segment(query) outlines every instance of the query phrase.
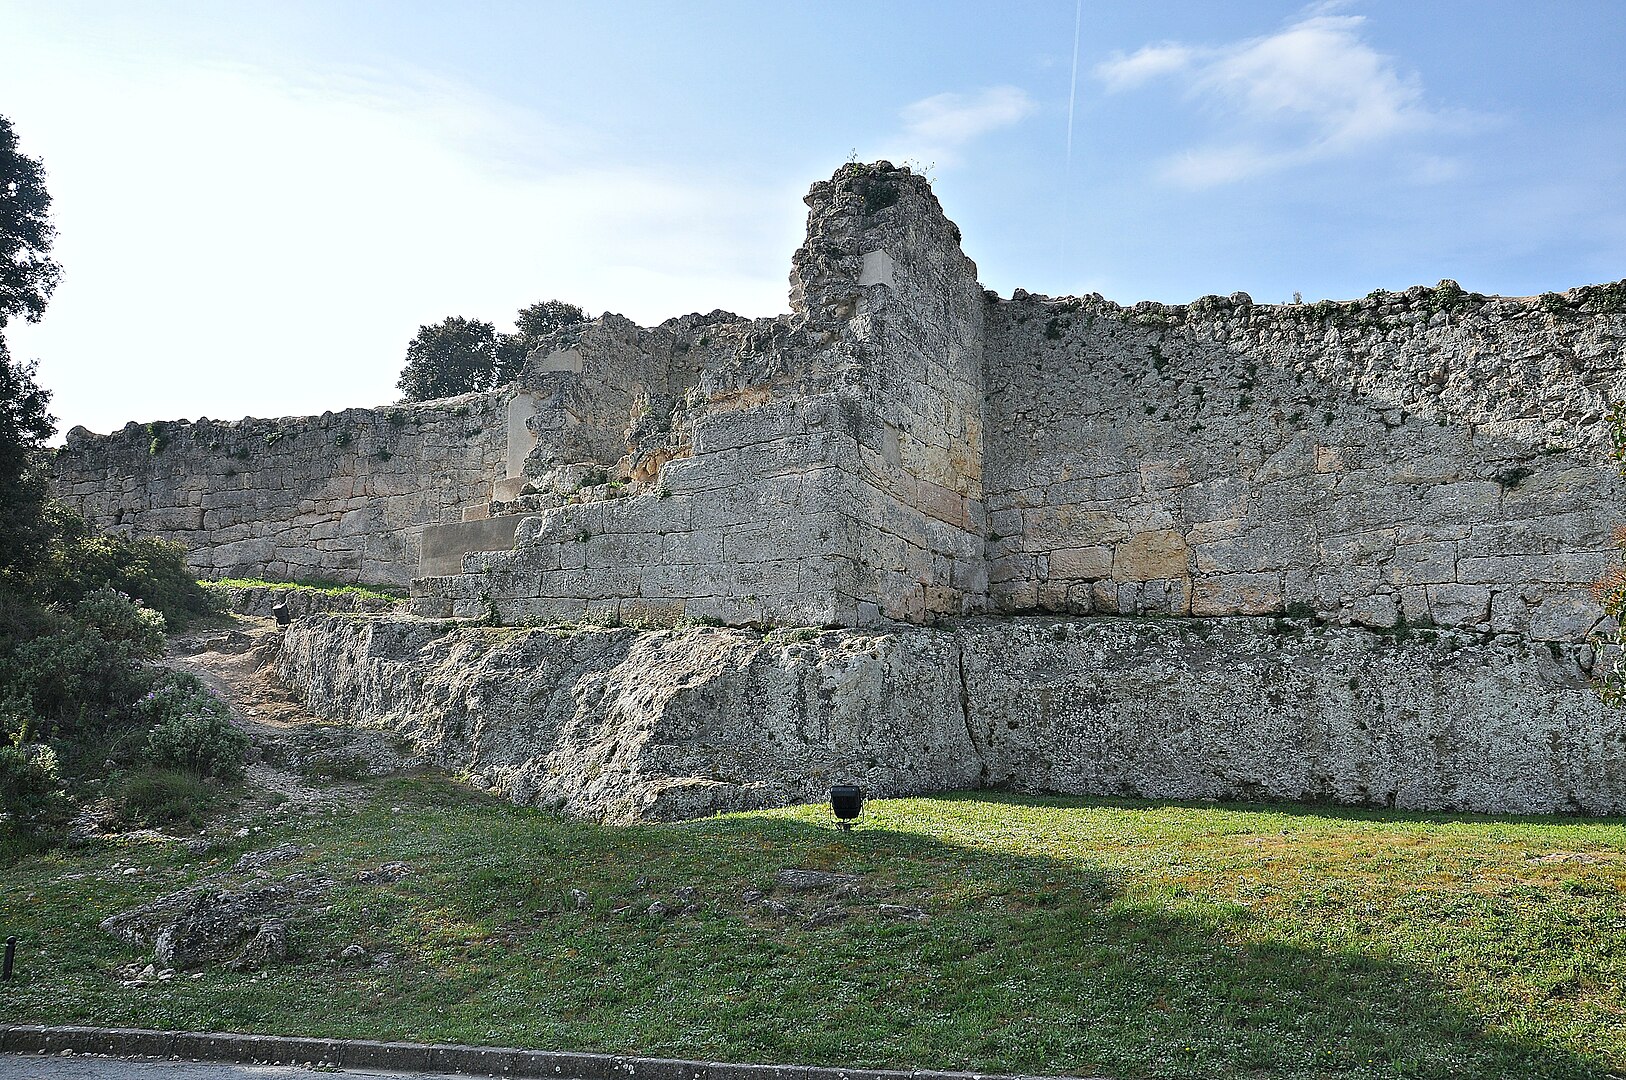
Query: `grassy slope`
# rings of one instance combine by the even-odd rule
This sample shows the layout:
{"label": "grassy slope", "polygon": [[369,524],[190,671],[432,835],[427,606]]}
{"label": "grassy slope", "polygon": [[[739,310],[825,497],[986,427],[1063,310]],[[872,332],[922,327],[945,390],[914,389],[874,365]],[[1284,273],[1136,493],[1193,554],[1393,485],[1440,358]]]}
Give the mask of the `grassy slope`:
{"label": "grassy slope", "polygon": [[[26,858],[7,872],[0,923],[23,938],[21,981],[0,990],[0,1011],[18,1022],[70,1022],[472,1042],[742,1060],[1142,1076],[1600,1076],[1626,1067],[1626,828],[1620,821],[1477,819],[1323,809],[1202,806],[968,795],[871,803],[863,830],[842,837],[817,807],[629,829],[603,829],[518,808],[425,777],[370,782],[364,810],[278,826],[201,858],[174,844],[134,841]],[[226,867],[238,853],[293,839],[308,849],[297,869],[320,869],[346,884],[297,931],[306,958],[260,976],[212,972],[159,987],[122,988],[111,971],[136,956],[94,929],[101,917]],[[879,889],[847,921],[815,929],[739,901],[788,866],[853,870]],[[393,971],[347,969],[324,959],[352,941],[401,957]],[[701,910],[665,921],[637,913],[681,886],[695,886]],[[356,871],[397,859],[418,871],[393,885],[360,884]],[[875,901],[924,906],[926,923],[873,918]],[[150,868],[132,877],[111,869],[115,861]],[[591,897],[578,912],[569,890]]]}
{"label": "grassy slope", "polygon": [[383,585],[355,585],[326,580],[311,580],[291,582],[281,582],[258,579],[201,579],[198,583],[206,588],[212,586],[246,588],[265,588],[273,590],[305,590],[331,595],[341,595],[352,594],[381,601],[395,601],[407,598],[407,590]]}

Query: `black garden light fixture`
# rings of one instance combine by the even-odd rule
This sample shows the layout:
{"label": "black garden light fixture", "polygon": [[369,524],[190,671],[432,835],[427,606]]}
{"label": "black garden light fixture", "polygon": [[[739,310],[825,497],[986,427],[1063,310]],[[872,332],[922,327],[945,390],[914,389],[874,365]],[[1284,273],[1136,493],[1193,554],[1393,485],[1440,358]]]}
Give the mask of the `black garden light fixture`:
{"label": "black garden light fixture", "polygon": [[280,601],[272,605],[271,611],[278,626],[285,627],[289,625],[291,621],[291,614],[285,601]]}
{"label": "black garden light fixture", "polygon": [[837,825],[843,831],[851,831],[854,821],[861,813],[864,801],[864,791],[856,785],[833,785],[830,790],[830,806],[838,820]]}

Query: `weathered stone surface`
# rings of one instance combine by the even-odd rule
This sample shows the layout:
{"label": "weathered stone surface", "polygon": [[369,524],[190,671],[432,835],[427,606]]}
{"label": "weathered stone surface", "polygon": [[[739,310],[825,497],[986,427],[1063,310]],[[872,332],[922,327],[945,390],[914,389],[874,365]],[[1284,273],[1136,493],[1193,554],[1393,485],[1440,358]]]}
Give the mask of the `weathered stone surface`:
{"label": "weathered stone surface", "polygon": [[418,534],[425,524],[459,519],[462,506],[488,502],[508,449],[504,415],[510,390],[423,403],[292,418],[178,421],[136,425],[103,437],[75,427],[52,459],[55,495],[97,524],[165,535],[184,544],[192,567],[209,577],[310,578],[406,586],[416,571]]}
{"label": "weathered stone surface", "polygon": [[944,707],[959,701],[953,636],[921,639],[935,646],[903,654],[894,635],[853,632],[787,644],[744,631],[715,628],[646,632],[624,629],[574,631],[478,629],[412,619],[312,617],[297,622],[286,634],[279,669],[318,715],[392,729],[417,741],[428,759],[449,770],[481,776],[519,802],[556,806],[611,821],[683,819],[717,812],[823,799],[831,782],[856,782],[873,791],[905,792],[977,785],[980,766],[962,720]]}
{"label": "weathered stone surface", "polygon": [[252,970],[285,960],[288,953],[287,920],[302,911],[330,888],[333,882],[294,875],[282,881],[245,889],[222,889],[217,882],[197,885],[103,920],[99,928],[127,944],[152,946],[154,963],[161,967],[185,969],[216,963],[238,970]]}
{"label": "weathered stone surface", "polygon": [[981,787],[1158,798],[1309,799],[1387,806],[1502,812],[1626,813],[1626,726],[1586,682],[1591,648],[1428,632],[1402,635],[1268,618],[1182,619],[972,619],[946,629],[834,630],[794,644],[743,630],[503,630],[389,617],[311,616],[289,628],[279,668],[320,716],[391,729],[416,741],[430,759],[453,771],[480,775],[510,798],[609,821],[670,820],[729,810],[823,800],[832,781],[857,782],[874,796]]}
{"label": "weathered stone surface", "polygon": [[695,313],[646,329],[614,314],[558,332],[502,391],[410,406],[271,421],[135,424],[105,438],[75,430],[55,459],[57,494],[98,522],[177,536],[203,573],[404,582],[426,527],[440,524],[413,599],[416,613],[518,622],[586,618],[658,623],[695,619],[742,625],[929,623],[988,611],[1226,616],[1309,610],[1339,624],[1386,626],[1426,622],[1578,643],[1604,620],[1587,587],[1621,557],[1609,534],[1623,519],[1626,485],[1610,457],[1610,407],[1626,399],[1626,311],[1586,290],[1541,298],[1478,297],[1446,284],[1346,302],[1268,305],[1214,295],[1183,305],[982,293],[958,233],[923,178],[885,163],[849,163],[809,192],[806,240],[792,258],[790,314],[762,319]]}

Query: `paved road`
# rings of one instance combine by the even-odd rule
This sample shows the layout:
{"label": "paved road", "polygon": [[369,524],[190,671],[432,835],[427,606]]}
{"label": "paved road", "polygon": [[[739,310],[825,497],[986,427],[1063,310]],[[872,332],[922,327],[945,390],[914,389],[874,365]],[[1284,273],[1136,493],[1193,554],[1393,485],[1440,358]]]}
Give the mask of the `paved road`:
{"label": "paved road", "polygon": [[332,1076],[362,1080],[369,1078],[408,1078],[412,1080],[471,1080],[466,1074],[399,1073],[361,1069],[309,1069],[299,1066],[245,1065],[209,1063],[133,1061],[101,1057],[0,1054],[0,1080],[290,1080],[312,1080],[317,1077]]}

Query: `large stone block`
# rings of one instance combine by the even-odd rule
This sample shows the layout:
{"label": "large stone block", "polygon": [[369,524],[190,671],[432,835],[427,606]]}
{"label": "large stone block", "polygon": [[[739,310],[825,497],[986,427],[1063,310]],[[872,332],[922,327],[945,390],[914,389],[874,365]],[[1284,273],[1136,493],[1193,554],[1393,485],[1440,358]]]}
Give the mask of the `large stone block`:
{"label": "large stone block", "polygon": [[1117,581],[1145,581],[1186,577],[1189,572],[1189,552],[1184,535],[1177,530],[1159,530],[1135,534],[1113,548],[1112,577]]}
{"label": "large stone block", "polygon": [[1443,626],[1473,627],[1485,622],[1489,616],[1491,598],[1490,589],[1478,585],[1436,584],[1426,586],[1430,614],[1434,622]]}
{"label": "large stone block", "polygon": [[1194,616],[1259,615],[1280,613],[1284,607],[1281,575],[1277,573],[1233,573],[1194,578],[1192,587],[1191,612]]}

